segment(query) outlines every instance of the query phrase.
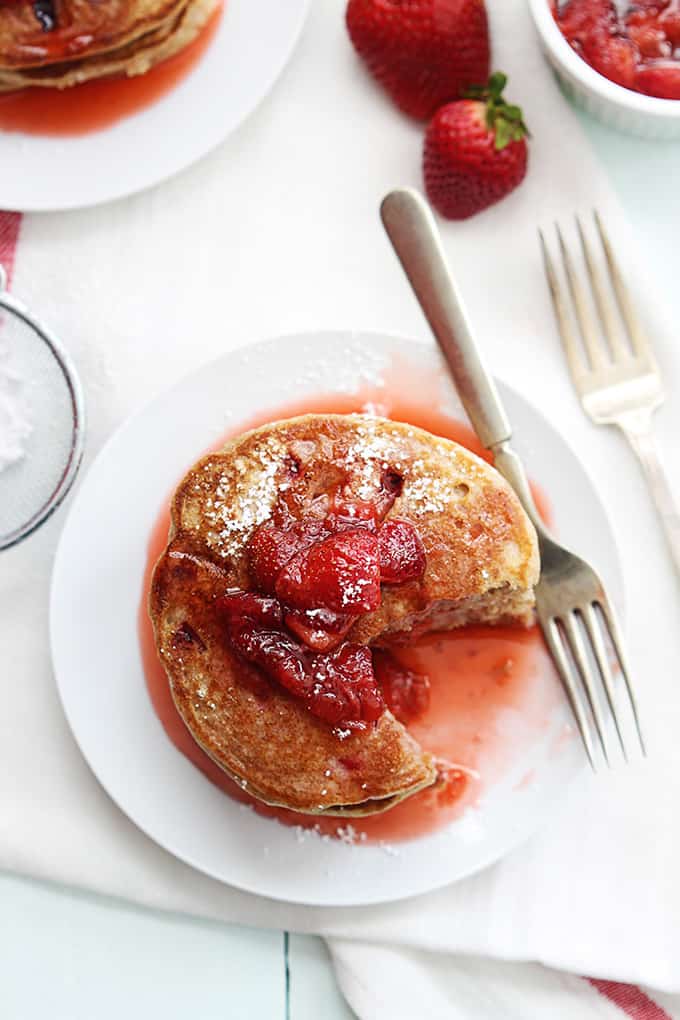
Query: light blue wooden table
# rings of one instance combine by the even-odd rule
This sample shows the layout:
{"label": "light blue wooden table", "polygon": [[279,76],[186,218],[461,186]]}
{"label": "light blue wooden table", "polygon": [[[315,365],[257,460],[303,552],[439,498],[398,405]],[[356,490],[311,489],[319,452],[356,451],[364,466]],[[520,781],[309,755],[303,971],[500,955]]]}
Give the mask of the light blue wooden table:
{"label": "light blue wooden table", "polygon": [[[145,911],[79,892],[0,874],[0,1020],[118,1020],[122,1017],[179,1020],[191,1016],[212,1020],[343,1020],[352,1016],[336,987],[323,943],[319,939],[231,927]],[[645,143],[608,131],[584,116],[585,128],[608,170],[636,233],[644,260],[656,270],[661,292],[673,300],[676,292],[680,222],[680,144]]]}

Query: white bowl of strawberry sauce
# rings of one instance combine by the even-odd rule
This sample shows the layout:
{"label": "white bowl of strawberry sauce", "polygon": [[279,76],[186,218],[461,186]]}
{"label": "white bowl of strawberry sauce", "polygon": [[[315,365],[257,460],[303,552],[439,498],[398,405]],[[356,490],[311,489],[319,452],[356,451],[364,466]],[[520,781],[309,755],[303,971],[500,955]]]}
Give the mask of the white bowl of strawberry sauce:
{"label": "white bowl of strawberry sauce", "polygon": [[658,139],[680,138],[680,0],[528,0],[545,55],[555,71],[566,93],[593,115],[610,126],[644,137]]}

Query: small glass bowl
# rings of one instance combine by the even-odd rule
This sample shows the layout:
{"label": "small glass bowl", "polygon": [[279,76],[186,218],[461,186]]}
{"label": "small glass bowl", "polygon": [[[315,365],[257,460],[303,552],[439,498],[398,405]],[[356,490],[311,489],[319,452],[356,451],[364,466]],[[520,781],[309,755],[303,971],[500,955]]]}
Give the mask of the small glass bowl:
{"label": "small glass bowl", "polygon": [[75,367],[61,344],[48,328],[34,318],[23,304],[6,291],[6,271],[0,264],[0,370],[4,371],[4,384],[19,395],[30,416],[21,443],[23,452],[0,469],[0,550],[13,546],[36,530],[62,502],[73,484],[82,459],[85,430],[85,414],[83,393]]}

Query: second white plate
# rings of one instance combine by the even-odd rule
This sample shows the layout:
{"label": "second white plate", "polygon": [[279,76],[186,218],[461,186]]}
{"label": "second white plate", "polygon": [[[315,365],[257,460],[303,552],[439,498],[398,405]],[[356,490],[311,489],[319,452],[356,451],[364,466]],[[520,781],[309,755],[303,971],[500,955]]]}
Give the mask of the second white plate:
{"label": "second white plate", "polygon": [[253,111],[275,82],[290,57],[305,20],[310,0],[228,0],[213,40],[195,68],[176,87],[151,106],[98,132],[72,137],[46,137],[0,131],[0,207],[20,211],[55,211],[90,206],[138,192],[174,175],[211,151]]}
{"label": "second white plate", "polygon": [[[56,557],[51,598],[51,639],[58,686],[72,731],[94,773],[117,804],[144,832],[176,856],[217,879],[268,897],[318,905],[352,905],[388,901],[434,889],[483,868],[525,839],[560,801],[565,786],[584,765],[578,739],[555,742],[570,717],[562,697],[557,698],[542,737],[521,752],[501,780],[486,791],[479,804],[444,831],[400,845],[393,855],[378,846],[351,846],[300,835],[235,803],[217,789],[173,747],[154,713],[146,690],[138,643],[137,616],[149,535],[165,497],[200,453],[233,425],[288,402],[325,393],[354,391],[368,382],[379,385],[397,359],[401,378],[411,378],[415,397],[424,372],[442,375],[441,409],[464,417],[434,347],[372,334],[321,333],[279,339],[238,350],[200,369],[123,425],[100,454],[74,500]],[[569,447],[542,415],[514,391],[499,387],[529,472],[549,493],[561,537],[598,566],[616,601],[622,590],[618,558],[604,510],[590,480]]]}

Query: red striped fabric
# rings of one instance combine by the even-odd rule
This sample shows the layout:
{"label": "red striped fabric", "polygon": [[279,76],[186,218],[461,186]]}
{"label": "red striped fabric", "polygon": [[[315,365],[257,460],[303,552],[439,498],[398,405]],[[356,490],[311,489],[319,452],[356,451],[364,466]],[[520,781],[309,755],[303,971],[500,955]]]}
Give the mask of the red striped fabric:
{"label": "red striped fabric", "polygon": [[588,978],[589,983],[603,996],[615,1005],[627,1016],[637,1020],[674,1020],[669,1014],[659,1006],[637,986],[600,979]]}
{"label": "red striped fabric", "polygon": [[16,248],[19,235],[22,214],[14,212],[0,211],[0,262],[4,267],[7,273],[8,283],[11,282],[14,266]]}

